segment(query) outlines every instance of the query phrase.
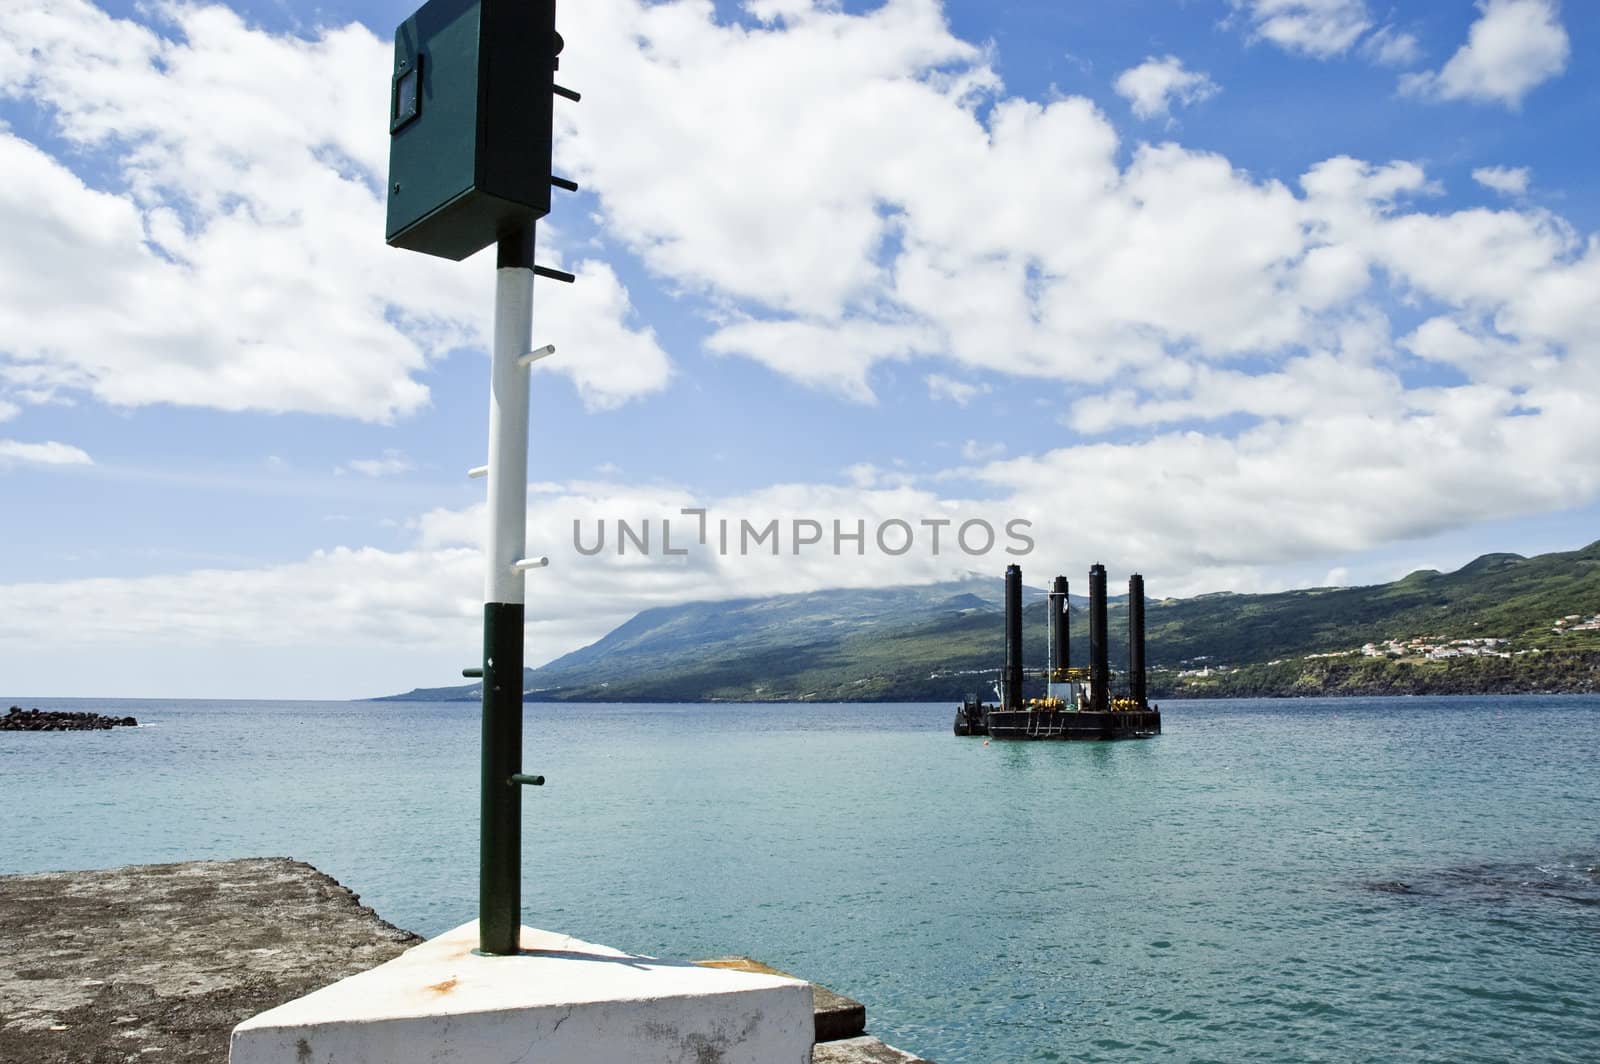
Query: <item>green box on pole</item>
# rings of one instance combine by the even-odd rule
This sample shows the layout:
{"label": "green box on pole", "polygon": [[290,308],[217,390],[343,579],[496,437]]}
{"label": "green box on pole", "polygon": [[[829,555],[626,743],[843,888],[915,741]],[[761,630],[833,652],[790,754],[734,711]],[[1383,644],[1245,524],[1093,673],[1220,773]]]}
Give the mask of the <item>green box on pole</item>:
{"label": "green box on pole", "polygon": [[390,91],[390,162],[386,240],[391,245],[458,261],[549,213],[554,76],[562,41],[555,28],[555,0],[430,0],[397,28]]}

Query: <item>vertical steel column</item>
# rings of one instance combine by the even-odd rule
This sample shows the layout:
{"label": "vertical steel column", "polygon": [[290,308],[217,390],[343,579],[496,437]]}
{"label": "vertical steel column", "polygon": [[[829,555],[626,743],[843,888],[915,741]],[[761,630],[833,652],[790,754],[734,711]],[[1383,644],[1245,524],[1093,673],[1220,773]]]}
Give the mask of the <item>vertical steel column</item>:
{"label": "vertical steel column", "polygon": [[1145,648],[1145,605],[1144,582],[1141,574],[1132,574],[1129,580],[1128,607],[1129,633],[1129,673],[1130,695],[1140,709],[1148,708],[1147,697]]}
{"label": "vertical steel column", "polygon": [[1107,596],[1106,571],[1104,565],[1096,563],[1090,569],[1090,657],[1091,709],[1097,712],[1106,712],[1109,708],[1109,668],[1107,632]]}
{"label": "vertical steel column", "polygon": [[1007,567],[1005,574],[1005,658],[1002,682],[1002,708],[1009,710],[1021,709],[1021,699],[1023,667],[1022,638],[1022,579],[1020,566],[1014,564]]}
{"label": "vertical steel column", "polygon": [[1064,669],[1071,669],[1070,643],[1071,629],[1071,613],[1069,583],[1062,577],[1062,609],[1060,634],[1061,638],[1061,662]]}
{"label": "vertical steel column", "polygon": [[1050,682],[1059,682],[1058,673],[1069,668],[1069,653],[1068,582],[1064,576],[1059,575],[1054,578],[1048,600],[1049,656]]}
{"label": "vertical steel column", "polygon": [[521,919],[521,790],[511,778],[521,772],[523,726],[522,713],[525,576],[516,566],[525,551],[529,396],[528,371],[517,361],[531,349],[534,226],[527,227],[499,238],[489,412],[488,529],[484,624],[479,920],[481,953],[510,956],[518,951]]}

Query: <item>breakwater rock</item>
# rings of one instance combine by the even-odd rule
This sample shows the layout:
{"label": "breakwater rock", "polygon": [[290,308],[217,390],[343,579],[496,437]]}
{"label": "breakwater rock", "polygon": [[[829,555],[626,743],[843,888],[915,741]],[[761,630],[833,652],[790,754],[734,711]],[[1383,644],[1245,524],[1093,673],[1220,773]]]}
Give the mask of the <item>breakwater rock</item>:
{"label": "breakwater rock", "polygon": [[14,704],[0,719],[0,731],[76,731],[105,730],[121,726],[137,726],[137,720],[133,717],[111,717],[89,712],[42,711],[36,708],[26,710]]}

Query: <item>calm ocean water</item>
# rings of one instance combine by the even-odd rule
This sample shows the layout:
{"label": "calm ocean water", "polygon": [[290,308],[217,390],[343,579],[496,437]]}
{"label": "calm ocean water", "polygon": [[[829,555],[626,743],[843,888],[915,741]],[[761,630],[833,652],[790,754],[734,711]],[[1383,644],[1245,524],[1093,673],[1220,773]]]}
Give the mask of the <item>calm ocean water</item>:
{"label": "calm ocean water", "polygon": [[[984,744],[950,735],[951,706],[528,706],[526,766],[550,781],[526,796],[525,920],[629,950],[679,957],[747,953],[865,1000],[875,1034],[947,1064],[1036,1061],[1594,1061],[1600,1058],[1600,699],[1523,697],[1166,703],[1162,738],[1121,744]],[[394,923],[431,935],[475,916],[477,709],[468,704],[0,700],[135,715],[148,727],[93,734],[0,734],[0,873],[259,854],[297,856],[334,875]]]}

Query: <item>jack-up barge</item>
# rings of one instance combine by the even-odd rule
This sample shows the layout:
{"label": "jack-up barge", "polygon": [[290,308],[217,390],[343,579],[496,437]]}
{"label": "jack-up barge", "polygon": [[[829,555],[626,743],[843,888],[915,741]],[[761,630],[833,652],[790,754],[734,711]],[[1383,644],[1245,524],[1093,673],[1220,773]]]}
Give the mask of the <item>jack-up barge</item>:
{"label": "jack-up barge", "polygon": [[[1047,670],[1026,669],[1023,664],[1021,567],[1011,564],[1005,573],[1005,662],[997,689],[1000,705],[985,704],[976,696],[969,696],[956,711],[954,731],[957,736],[985,735],[994,738],[1083,740],[1102,740],[1151,737],[1161,732],[1159,707],[1151,707],[1147,698],[1143,576],[1131,575],[1127,608],[1129,662],[1125,694],[1113,696],[1108,657],[1106,569],[1098,563],[1090,569],[1089,637],[1090,663],[1088,670],[1070,668],[1068,644],[1070,629],[1067,579],[1057,575],[1048,594],[1049,662]],[[1023,679],[1029,675],[1046,679],[1046,697],[1023,699]]]}

